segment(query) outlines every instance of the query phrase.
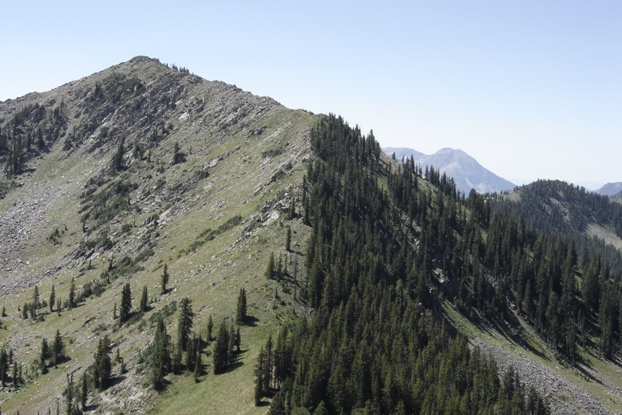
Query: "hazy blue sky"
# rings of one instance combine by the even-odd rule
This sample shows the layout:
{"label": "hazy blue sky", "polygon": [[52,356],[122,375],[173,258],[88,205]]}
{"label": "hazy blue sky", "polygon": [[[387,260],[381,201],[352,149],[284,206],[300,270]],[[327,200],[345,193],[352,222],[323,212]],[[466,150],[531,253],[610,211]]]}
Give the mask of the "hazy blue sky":
{"label": "hazy blue sky", "polygon": [[540,178],[556,178],[594,188],[609,181],[622,181],[622,1],[498,1],[292,1],[62,1],[0,1],[0,100],[17,97],[32,91],[45,91],[142,54],[187,68],[208,80],[222,80],[259,95],[269,95],[288,107],[336,113],[368,132],[372,128],[381,145],[410,147],[429,154],[443,147],[461,148],[497,174],[516,182],[528,182]]}

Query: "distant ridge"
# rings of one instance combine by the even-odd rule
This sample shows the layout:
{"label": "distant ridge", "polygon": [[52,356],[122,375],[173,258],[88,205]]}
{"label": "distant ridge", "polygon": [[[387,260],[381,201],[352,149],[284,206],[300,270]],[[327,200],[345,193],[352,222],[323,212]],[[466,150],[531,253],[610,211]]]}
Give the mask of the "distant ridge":
{"label": "distant ridge", "polygon": [[516,185],[505,179],[498,176],[478,163],[474,158],[463,151],[458,149],[444,148],[431,155],[426,155],[413,149],[403,148],[386,147],[382,149],[388,156],[395,154],[397,160],[407,157],[413,156],[416,163],[420,165],[425,169],[426,166],[432,166],[454,179],[457,189],[466,194],[470,192],[471,189],[475,189],[479,193],[487,193],[500,192],[514,189]]}
{"label": "distant ridge", "polygon": [[597,193],[603,195],[610,196],[614,196],[622,192],[622,182],[611,182],[606,184],[599,189],[595,191]]}

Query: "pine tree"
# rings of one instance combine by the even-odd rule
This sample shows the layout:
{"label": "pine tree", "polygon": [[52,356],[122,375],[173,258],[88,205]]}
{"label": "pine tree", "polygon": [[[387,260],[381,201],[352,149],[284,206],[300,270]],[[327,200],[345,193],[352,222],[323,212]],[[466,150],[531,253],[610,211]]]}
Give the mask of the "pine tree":
{"label": "pine tree", "polygon": [[167,286],[170,278],[170,276],[168,273],[167,264],[164,264],[164,267],[163,272],[161,278],[161,294],[165,294],[167,290]]}
{"label": "pine tree", "polygon": [[51,288],[51,291],[49,299],[49,303],[50,313],[54,312],[53,311],[53,307],[55,303],[56,299],[55,292],[55,288],[54,283]]}
{"label": "pine tree", "polygon": [[66,415],[74,415],[74,394],[73,379],[73,375],[67,374],[67,385],[64,392],[66,405]]}
{"label": "pine tree", "polygon": [[211,313],[209,316],[207,327],[207,339],[208,343],[212,341],[213,337],[213,321]]}
{"label": "pine tree", "polygon": [[14,389],[17,389],[19,385],[18,365],[17,359],[16,361],[14,358],[13,365],[12,380]]}
{"label": "pine tree", "polygon": [[122,136],[119,143],[117,150],[113,156],[112,162],[112,166],[113,170],[118,171],[124,170],[123,169],[123,159],[125,151],[124,144],[124,140],[126,139]]}
{"label": "pine tree", "polygon": [[266,357],[265,351],[262,345],[259,354],[257,365],[255,369],[255,391],[254,389],[255,405],[259,407],[262,403],[262,399],[266,394],[267,391],[264,390],[264,385],[263,378],[264,368]]}
{"label": "pine tree", "polygon": [[33,293],[33,313],[36,317],[37,311],[35,311],[39,308],[40,302],[40,297],[38,287],[39,286],[35,285]]}
{"label": "pine tree", "polygon": [[192,310],[191,300],[186,297],[181,300],[180,307],[180,312],[178,322],[178,346],[182,348],[183,351],[186,351],[189,337],[193,323],[194,314]]}
{"label": "pine tree", "polygon": [[272,376],[274,365],[273,347],[272,336],[270,335],[266,344],[265,351],[265,359],[263,367],[262,378],[262,390],[264,391],[264,395],[268,393],[271,387],[272,381]]}
{"label": "pine tree", "polygon": [[59,330],[57,329],[52,347],[52,362],[55,368],[65,357],[64,350],[64,346],[61,335]]}
{"label": "pine tree", "polygon": [[199,378],[201,374],[202,363],[201,360],[201,353],[198,349],[194,360],[194,370],[193,375],[194,373],[194,379],[195,383],[199,383]]}
{"label": "pine tree", "polygon": [[102,339],[100,339],[98,345],[95,357],[95,367],[94,382],[95,386],[100,392],[106,389],[109,385],[111,379],[112,363],[110,357],[110,342],[107,335]]}
{"label": "pine tree", "polygon": [[121,325],[129,319],[131,311],[131,293],[130,284],[126,283],[122,289],[121,302],[119,312],[119,324]]}
{"label": "pine tree", "polygon": [[214,346],[213,355],[213,360],[214,374],[219,374],[223,373],[229,364],[229,332],[225,321],[223,321],[220,326],[217,338]]}
{"label": "pine tree", "polygon": [[270,255],[268,264],[266,272],[266,277],[269,279],[274,279],[275,275],[275,260],[274,253],[271,253]]}
{"label": "pine tree", "polygon": [[73,276],[71,280],[69,295],[68,300],[68,305],[69,309],[73,309],[75,306],[75,280]]}
{"label": "pine tree", "polygon": [[[269,414],[272,415],[285,415],[288,413],[285,408],[285,403],[283,398],[281,392],[277,392],[274,396],[270,405]],[[328,415],[327,412],[326,414],[322,414],[324,415]]]}
{"label": "pine tree", "polygon": [[81,400],[81,407],[82,411],[86,411],[86,405],[88,398],[88,388],[87,375],[85,371],[82,376],[80,402]]}
{"label": "pine tree", "polygon": [[143,286],[143,287],[140,305],[140,309],[142,313],[146,313],[148,310],[148,296],[147,285]]}
{"label": "pine tree", "polygon": [[287,226],[286,242],[285,247],[287,252],[291,252],[291,240],[292,234],[291,227],[289,226]]}
{"label": "pine tree", "polygon": [[152,366],[152,384],[156,390],[161,390],[164,386],[164,377],[168,374],[171,369],[170,348],[170,338],[168,334],[162,317],[158,316],[154,341],[151,366]]}
{"label": "pine tree", "polygon": [[295,218],[296,217],[295,204],[295,197],[292,195],[288,212],[288,219],[291,220]]}
{"label": "pine tree", "polygon": [[236,318],[238,322],[239,323],[243,323],[245,320],[247,316],[247,306],[246,293],[244,288],[241,288],[239,294],[237,301],[237,309]]}
{"label": "pine tree", "polygon": [[41,368],[42,374],[46,374],[48,372],[47,368],[46,361],[50,356],[50,351],[47,339],[43,338],[42,341],[40,357]]}
{"label": "pine tree", "polygon": [[234,341],[233,343],[236,348],[236,352],[239,353],[241,352],[241,339],[240,328],[238,325],[236,332],[234,336]]}
{"label": "pine tree", "polygon": [[180,374],[182,371],[182,349],[181,345],[177,344],[174,348],[173,354],[171,371],[176,374]]}

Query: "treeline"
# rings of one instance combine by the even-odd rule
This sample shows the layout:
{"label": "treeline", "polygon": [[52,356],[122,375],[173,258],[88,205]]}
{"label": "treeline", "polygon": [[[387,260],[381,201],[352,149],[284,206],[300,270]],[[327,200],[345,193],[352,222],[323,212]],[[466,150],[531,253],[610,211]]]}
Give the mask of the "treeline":
{"label": "treeline", "polygon": [[[537,225],[537,229],[549,231],[553,230],[559,232],[565,230],[569,227],[580,231],[585,231],[588,224],[593,222],[611,227],[618,236],[622,238],[622,205],[613,202],[608,196],[596,194],[581,187],[557,180],[539,180],[528,185],[523,186],[517,189],[520,194],[520,202],[503,204],[516,213],[526,216],[528,225]],[[555,203],[551,199],[561,200],[563,203]]]}
{"label": "treeline", "polygon": [[617,249],[597,238],[591,238],[585,235],[590,224],[596,224],[611,229],[617,236],[622,238],[622,204],[616,202],[609,197],[588,191],[584,188],[561,181],[555,180],[539,180],[535,182],[517,189],[520,195],[520,200],[514,200],[501,195],[494,195],[488,198],[493,208],[500,212],[509,212],[518,218],[523,217],[527,226],[532,227],[542,233],[560,235],[573,240],[578,250],[586,250],[589,256],[593,257],[598,254],[609,263],[614,273],[622,273],[622,256]]}
{"label": "treeline", "polygon": [[0,163],[4,164],[4,174],[8,177],[22,173],[28,160],[43,151],[47,150],[49,145],[65,134],[67,121],[63,101],[51,110],[40,104],[34,104],[26,106],[16,113],[0,129]]}
{"label": "treeline", "polygon": [[[547,406],[534,390],[526,391],[512,370],[501,382],[496,364],[476,350],[470,353],[465,338],[449,336],[447,329],[433,321],[431,309],[438,309],[438,281],[452,276],[467,263],[479,270],[478,260],[486,250],[473,216],[468,221],[451,181],[438,175],[436,182],[443,183],[444,192],[432,191],[422,182],[420,170],[412,163],[394,173],[380,158],[380,148],[372,134],[363,137],[358,128],[351,128],[340,118],[330,116],[322,119],[311,133],[311,142],[319,158],[308,169],[307,180],[308,196],[304,215],[313,227],[307,254],[308,281],[302,295],[315,310],[310,321],[303,320],[290,332],[282,331],[274,347],[269,342],[261,353],[256,375],[256,402],[260,403],[264,396],[272,396],[271,413],[386,413],[510,413],[547,413]],[[486,293],[494,289],[482,272],[480,283]]]}

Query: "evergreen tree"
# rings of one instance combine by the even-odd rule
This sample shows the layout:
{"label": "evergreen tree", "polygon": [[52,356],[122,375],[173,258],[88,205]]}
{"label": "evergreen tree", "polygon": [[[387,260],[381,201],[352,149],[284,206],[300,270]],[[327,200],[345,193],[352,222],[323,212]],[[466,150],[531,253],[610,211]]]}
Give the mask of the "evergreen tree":
{"label": "evergreen tree", "polygon": [[[283,397],[282,397],[280,392],[277,392],[274,396],[270,405],[269,414],[270,415],[287,415],[287,412],[285,408],[285,403]],[[324,415],[328,415],[326,412]]]}
{"label": "evergreen tree", "polygon": [[173,157],[172,164],[177,164],[185,161],[185,153],[181,152],[179,144],[176,142],[174,145],[174,152]]}
{"label": "evergreen tree", "polygon": [[18,365],[17,359],[16,361],[14,358],[13,363],[13,369],[12,376],[13,388],[16,389],[18,388],[19,384]]}
{"label": "evergreen tree", "polygon": [[243,323],[245,320],[247,316],[247,306],[246,293],[244,288],[241,288],[238,296],[237,303],[237,309],[236,318],[238,322],[239,323]]}
{"label": "evergreen tree", "polygon": [[266,277],[269,279],[274,279],[276,273],[275,268],[275,260],[274,253],[271,253],[270,255],[268,264],[266,272]]}
{"label": "evergreen tree", "polygon": [[51,291],[49,299],[49,303],[50,313],[54,312],[53,311],[53,308],[55,304],[56,300],[55,292],[55,288],[54,283],[51,288]]}
{"label": "evergreen tree", "polygon": [[75,281],[74,277],[72,277],[70,287],[68,299],[68,305],[69,309],[73,309],[75,306]]}
{"label": "evergreen tree", "polygon": [[64,391],[66,406],[66,415],[74,415],[74,396],[73,375],[67,374],[67,385]]}
{"label": "evergreen tree", "polygon": [[164,264],[164,267],[163,272],[161,278],[161,294],[165,294],[167,290],[167,286],[170,278],[170,276],[168,273],[167,264]]}
{"label": "evergreen tree", "polygon": [[262,398],[266,395],[267,391],[264,388],[263,375],[266,358],[265,351],[262,345],[260,351],[258,358],[257,365],[255,369],[255,387],[254,391],[255,403],[256,406],[260,406],[262,403]]}
{"label": "evergreen tree", "polygon": [[86,372],[82,374],[81,390],[80,399],[82,411],[86,411],[86,406],[88,398],[88,387],[87,376]]}
{"label": "evergreen tree", "polygon": [[148,310],[148,293],[146,284],[143,288],[142,292],[140,305],[140,309],[142,313],[146,313]]}
{"label": "evergreen tree", "polygon": [[219,331],[214,345],[213,356],[213,362],[214,374],[220,374],[224,372],[230,363],[229,360],[229,337],[230,335],[225,321],[223,320],[219,328]]}
{"label": "evergreen tree", "polygon": [[52,362],[55,368],[65,357],[64,346],[61,335],[59,330],[57,329],[52,347]]}
{"label": "evergreen tree", "polygon": [[130,284],[126,283],[122,289],[121,302],[119,312],[119,324],[121,325],[129,319],[131,311],[131,304],[132,302],[131,297],[131,293]]}
{"label": "evergreen tree", "polygon": [[199,378],[202,370],[201,353],[198,349],[194,360],[194,372],[193,372],[195,384],[199,382]]}
{"label": "evergreen tree", "polygon": [[152,372],[152,384],[156,390],[161,390],[164,386],[164,377],[168,374],[171,369],[170,348],[170,337],[167,333],[163,318],[159,314],[156,326],[156,330],[154,340],[151,366]]}
{"label": "evergreen tree", "polygon": [[47,339],[43,338],[42,341],[41,347],[40,358],[41,368],[42,374],[46,374],[48,372],[47,368],[46,361],[50,356],[51,355]]}
{"label": "evergreen tree", "polygon": [[286,242],[285,247],[287,252],[291,252],[291,240],[292,234],[291,227],[289,226],[287,226]]}
{"label": "evergreen tree", "polygon": [[35,285],[33,293],[33,313],[36,317],[37,311],[35,311],[39,308],[40,304],[40,297],[38,287],[39,286]]}
{"label": "evergreen tree", "polygon": [[192,308],[191,300],[186,297],[181,300],[180,306],[180,310],[178,322],[178,345],[183,351],[187,351],[187,346],[193,323],[194,314]]}
{"label": "evergreen tree", "polygon": [[289,208],[288,211],[288,219],[291,220],[295,218],[296,217],[295,204],[295,199],[294,195],[292,195]]}
{"label": "evergreen tree", "polygon": [[241,339],[240,328],[238,325],[236,332],[234,336],[234,341],[233,343],[236,348],[236,352],[239,353],[241,352]]}
{"label": "evergreen tree", "polygon": [[272,336],[270,335],[266,344],[265,351],[265,359],[263,367],[262,378],[262,389],[266,395],[270,391],[272,382],[272,375],[274,366],[273,347]]}
{"label": "evergreen tree", "polygon": [[112,364],[110,356],[110,342],[108,337],[106,334],[104,338],[100,338],[95,357],[95,362],[94,385],[100,392],[108,388],[111,378]]}
{"label": "evergreen tree", "polygon": [[210,313],[207,325],[207,339],[208,343],[212,341],[213,337],[213,321],[212,316]]}
{"label": "evergreen tree", "polygon": [[113,170],[118,171],[119,171],[123,170],[124,166],[123,165],[123,159],[125,151],[124,143],[125,139],[122,135],[117,150],[113,156],[112,162],[112,166]]}

